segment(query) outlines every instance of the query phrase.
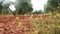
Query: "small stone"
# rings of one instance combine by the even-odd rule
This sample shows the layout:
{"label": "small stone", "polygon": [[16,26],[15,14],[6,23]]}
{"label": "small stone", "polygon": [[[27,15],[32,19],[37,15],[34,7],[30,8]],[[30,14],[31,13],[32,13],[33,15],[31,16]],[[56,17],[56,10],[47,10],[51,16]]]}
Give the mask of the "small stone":
{"label": "small stone", "polygon": [[5,28],[0,28],[0,31],[3,31],[4,29]]}
{"label": "small stone", "polygon": [[0,23],[0,27],[3,27],[4,25],[4,23]]}
{"label": "small stone", "polygon": [[4,34],[4,28],[0,28],[0,34]]}

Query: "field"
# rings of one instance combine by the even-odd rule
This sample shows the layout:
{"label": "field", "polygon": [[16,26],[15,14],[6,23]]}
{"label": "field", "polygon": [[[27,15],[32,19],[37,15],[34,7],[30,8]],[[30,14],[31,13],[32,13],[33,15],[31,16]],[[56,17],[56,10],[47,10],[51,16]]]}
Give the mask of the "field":
{"label": "field", "polygon": [[53,15],[49,14],[36,14],[32,15],[24,15],[10,16],[6,15],[0,16],[0,34],[60,34],[60,14]]}

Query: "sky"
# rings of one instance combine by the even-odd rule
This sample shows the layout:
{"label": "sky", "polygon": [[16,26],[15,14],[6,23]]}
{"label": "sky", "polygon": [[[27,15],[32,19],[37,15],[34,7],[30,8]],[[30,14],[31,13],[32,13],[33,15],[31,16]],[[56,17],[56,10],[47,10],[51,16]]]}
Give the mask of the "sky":
{"label": "sky", "polygon": [[16,6],[12,4],[8,7],[13,11],[17,8],[14,7]]}
{"label": "sky", "polygon": [[31,0],[32,2],[31,3],[33,4],[33,8],[34,10],[32,11],[39,10],[41,10],[39,9],[44,10],[44,4],[48,3],[47,2],[47,0]]}
{"label": "sky", "polygon": [[17,0],[10,0],[11,2],[15,2]]}
{"label": "sky", "polygon": [[[37,10],[41,10],[39,9],[44,10],[44,4],[47,3],[47,0],[31,0],[31,2],[33,6],[33,11]],[[12,8],[14,9],[10,9],[14,11],[16,9],[12,7],[15,7],[12,5],[11,6],[13,6],[10,8]],[[11,2],[15,2],[15,0],[10,0]]]}

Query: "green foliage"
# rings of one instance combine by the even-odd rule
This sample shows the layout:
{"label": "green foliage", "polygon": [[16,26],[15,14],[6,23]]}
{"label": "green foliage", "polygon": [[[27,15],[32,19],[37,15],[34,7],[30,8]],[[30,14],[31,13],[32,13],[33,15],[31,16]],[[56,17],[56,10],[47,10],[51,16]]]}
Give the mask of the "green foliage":
{"label": "green foliage", "polygon": [[2,5],[3,1],[1,1],[0,4],[0,15],[2,12],[3,6]]}
{"label": "green foliage", "polygon": [[[12,3],[7,1],[10,1],[8,0],[4,0],[0,1],[0,14],[6,15],[4,14],[9,14],[13,13],[14,16],[16,14],[10,10],[12,9],[9,9],[9,7]],[[4,4],[4,2],[5,2],[5,3]],[[10,11],[10,12],[9,13],[9,11]]]}
{"label": "green foliage", "polygon": [[33,9],[32,10],[32,6],[31,8],[27,2],[23,2],[22,4],[21,2],[21,5],[19,9],[18,14],[27,14],[31,13]]}
{"label": "green foliage", "polygon": [[43,15],[40,16],[39,14],[38,17],[34,18],[33,17],[32,15],[31,21],[32,25],[33,25],[34,29],[38,31],[38,34],[60,34],[60,14],[52,15],[53,14],[45,15],[47,14]]}
{"label": "green foliage", "polygon": [[55,30],[55,34],[60,34],[60,28],[56,28]]}
{"label": "green foliage", "polygon": [[42,10],[38,11],[33,12],[33,14],[43,14]]}
{"label": "green foliage", "polygon": [[[13,13],[15,15],[16,14],[28,14],[32,12],[33,10],[30,0],[23,0],[25,1],[21,0],[17,0],[16,3],[12,2],[9,2],[9,0],[4,0],[0,1],[0,13],[3,14],[9,14]],[[14,4],[16,9],[16,10],[17,11],[13,12],[9,9],[9,6],[12,4]],[[10,11],[10,12],[9,13],[9,11]]]}
{"label": "green foliage", "polygon": [[9,13],[9,9],[8,11],[10,4],[11,3],[6,3],[8,2],[4,3],[5,0],[1,0],[3,1],[0,1],[0,14],[8,14]]}
{"label": "green foliage", "polygon": [[[54,12],[59,12],[60,11],[60,2],[59,2],[60,0],[48,0],[47,5],[45,6],[45,11],[48,13],[49,13],[49,10],[50,12],[54,13]],[[47,6],[47,7],[46,6]]]}

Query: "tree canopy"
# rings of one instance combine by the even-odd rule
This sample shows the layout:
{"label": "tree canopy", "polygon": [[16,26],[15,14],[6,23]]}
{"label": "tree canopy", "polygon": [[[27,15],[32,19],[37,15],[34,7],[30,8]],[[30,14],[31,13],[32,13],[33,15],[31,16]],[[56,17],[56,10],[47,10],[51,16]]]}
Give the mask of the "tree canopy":
{"label": "tree canopy", "polygon": [[[60,0],[48,0],[47,5],[47,6],[45,9],[47,13],[49,11],[53,13],[55,12],[60,12]],[[57,11],[57,10],[58,10],[59,11]]]}
{"label": "tree canopy", "polygon": [[18,13],[19,14],[28,14],[32,12],[33,8],[29,6],[30,5],[26,2],[22,2],[24,3],[21,3]]}
{"label": "tree canopy", "polygon": [[43,12],[44,11],[41,10],[33,12],[33,14],[43,14]]}

